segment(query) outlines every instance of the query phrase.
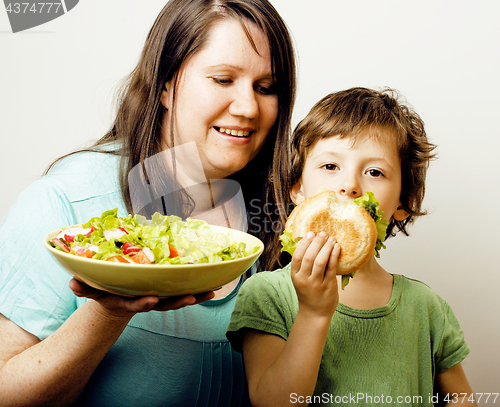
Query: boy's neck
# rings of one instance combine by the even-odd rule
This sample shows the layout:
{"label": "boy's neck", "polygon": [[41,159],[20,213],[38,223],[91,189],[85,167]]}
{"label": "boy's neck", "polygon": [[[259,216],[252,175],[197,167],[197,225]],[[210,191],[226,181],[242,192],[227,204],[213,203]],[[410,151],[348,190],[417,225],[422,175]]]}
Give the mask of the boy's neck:
{"label": "boy's neck", "polygon": [[[380,266],[373,256],[361,269],[356,272],[354,278],[350,279],[347,287],[343,290],[339,289],[339,302],[352,308],[361,309],[370,309],[385,306],[391,298],[393,285],[393,276]],[[341,278],[339,275],[339,286],[341,286]]]}

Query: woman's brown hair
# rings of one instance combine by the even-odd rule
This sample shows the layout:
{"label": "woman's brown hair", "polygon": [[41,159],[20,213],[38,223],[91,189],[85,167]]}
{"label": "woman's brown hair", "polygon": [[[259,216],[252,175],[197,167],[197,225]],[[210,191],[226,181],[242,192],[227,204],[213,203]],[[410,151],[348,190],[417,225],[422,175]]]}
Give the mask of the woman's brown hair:
{"label": "woman's brown hair", "polygon": [[[289,160],[288,150],[282,148],[289,142],[291,116],[295,97],[296,80],[294,51],[289,31],[278,13],[267,0],[170,0],[158,16],[148,35],[138,64],[130,75],[119,97],[116,118],[109,132],[86,151],[102,152],[104,146],[114,142],[118,145],[117,150],[104,152],[121,155],[119,175],[122,196],[129,213],[134,213],[133,208],[134,191],[129,178],[132,169],[163,150],[161,129],[164,115],[164,109],[160,99],[166,83],[171,81],[175,83],[176,77],[183,62],[200,50],[206,43],[211,26],[216,22],[227,18],[239,20],[253,45],[246,23],[251,22],[261,29],[269,42],[274,83],[279,103],[277,120],[259,154],[247,166],[230,177],[240,184],[246,205],[258,202],[261,208],[270,207],[276,208],[270,212],[262,210],[251,214],[252,224],[262,226],[248,230],[264,242],[266,248],[260,259],[259,269],[275,269],[279,258],[278,234],[263,227],[267,223],[285,225],[286,214],[277,203],[285,201],[284,178]],[[176,178],[161,168],[156,168],[155,173],[149,172],[144,179],[147,184],[138,188],[155,188],[159,191],[174,190],[173,198],[180,213],[187,218],[193,209],[192,199],[182,189],[176,188]],[[154,203],[150,210],[161,209],[161,203]],[[173,147],[174,135],[171,131],[169,147]],[[156,183],[149,184],[153,177]]]}
{"label": "woman's brown hair", "polygon": [[408,235],[407,225],[413,222],[416,217],[426,213],[422,208],[422,203],[425,193],[425,179],[430,160],[434,158],[433,150],[437,147],[429,142],[424,127],[424,122],[413,109],[402,101],[397,91],[388,88],[381,91],[358,87],[328,95],[316,103],[304,120],[297,125],[292,137],[292,166],[288,184],[293,185],[298,182],[301,176],[307,153],[314,143],[323,138],[334,136],[342,138],[352,137],[355,143],[356,136],[368,128],[387,130],[395,135],[401,164],[402,186],[400,200],[403,208],[409,215],[403,222],[391,218],[387,231],[387,236],[393,236],[397,233],[397,229]]}

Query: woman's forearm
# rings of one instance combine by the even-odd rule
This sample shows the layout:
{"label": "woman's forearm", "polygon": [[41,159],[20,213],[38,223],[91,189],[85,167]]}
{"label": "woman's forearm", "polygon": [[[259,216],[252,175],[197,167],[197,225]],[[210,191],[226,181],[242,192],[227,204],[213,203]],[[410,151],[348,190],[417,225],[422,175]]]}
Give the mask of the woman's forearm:
{"label": "woman's forearm", "polygon": [[75,401],[82,391],[95,369],[123,331],[133,314],[128,316],[112,317],[102,312],[102,308],[97,302],[90,300],[79,308],[58,330],[44,340],[24,350],[1,365],[0,372],[0,406],[68,405]]}
{"label": "woman's forearm", "polygon": [[299,311],[284,347],[274,363],[263,374],[256,387],[252,399],[253,406],[307,405],[305,398],[312,395],[315,388],[323,351],[331,320],[327,318],[310,318]]}

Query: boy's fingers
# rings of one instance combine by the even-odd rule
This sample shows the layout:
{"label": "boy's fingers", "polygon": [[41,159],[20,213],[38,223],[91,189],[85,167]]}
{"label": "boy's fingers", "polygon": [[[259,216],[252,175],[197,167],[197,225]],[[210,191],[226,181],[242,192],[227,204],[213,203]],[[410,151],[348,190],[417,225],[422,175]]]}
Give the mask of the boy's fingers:
{"label": "boy's fingers", "polygon": [[298,246],[292,258],[291,272],[295,274],[299,273],[306,277],[308,276],[317,275],[322,279],[329,257],[329,255],[333,247],[333,242],[328,240],[328,235],[324,232],[320,232],[316,237],[313,232],[309,232],[304,237]]}
{"label": "boy's fingers", "polygon": [[333,237],[327,237],[326,232],[323,236],[325,239],[322,246],[317,255],[315,260],[311,275],[320,279],[323,280],[325,276],[326,269],[330,259],[333,248],[336,242]]}
{"label": "boy's fingers", "polygon": [[314,238],[314,232],[308,232],[301,240],[297,246],[291,260],[291,270],[294,274],[299,271],[304,258],[304,256]]}
{"label": "boy's fingers", "polygon": [[341,250],[340,245],[336,242],[335,242],[329,256],[328,261],[325,272],[325,278],[331,277],[332,278],[336,280],[337,269],[338,261],[340,254]]}
{"label": "boy's fingers", "polygon": [[[302,263],[301,271],[307,272],[308,275],[312,275],[314,271],[317,266],[317,263],[322,261],[322,257],[318,258],[318,257],[322,250],[328,237],[325,232],[320,232],[313,239],[306,250],[303,256]],[[326,256],[324,260],[324,266],[326,266]]]}

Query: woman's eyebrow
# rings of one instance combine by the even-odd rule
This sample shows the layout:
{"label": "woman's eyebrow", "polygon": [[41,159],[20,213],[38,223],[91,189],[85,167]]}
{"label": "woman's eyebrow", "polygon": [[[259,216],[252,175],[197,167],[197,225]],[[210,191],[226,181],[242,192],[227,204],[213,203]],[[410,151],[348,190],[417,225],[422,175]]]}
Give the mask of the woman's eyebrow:
{"label": "woman's eyebrow", "polygon": [[220,64],[216,65],[212,65],[207,68],[215,70],[218,69],[231,69],[235,70],[240,71],[244,69],[243,67],[229,64]]}
{"label": "woman's eyebrow", "polygon": [[[212,65],[207,68],[210,71],[216,71],[221,69],[232,70],[239,72],[244,71],[246,67],[229,64],[218,64],[216,65]],[[263,78],[272,78],[273,74],[270,72],[266,72],[260,76]]]}

